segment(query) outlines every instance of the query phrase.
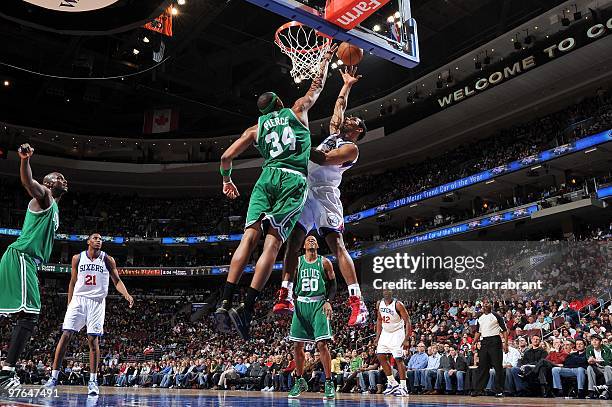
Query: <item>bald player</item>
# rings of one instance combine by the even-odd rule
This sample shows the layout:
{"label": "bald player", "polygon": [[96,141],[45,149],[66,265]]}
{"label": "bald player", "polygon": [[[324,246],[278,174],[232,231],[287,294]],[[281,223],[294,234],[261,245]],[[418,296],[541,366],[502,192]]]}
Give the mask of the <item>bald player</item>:
{"label": "bald player", "polygon": [[40,295],[37,274],[37,265],[48,262],[53,246],[55,234],[59,226],[59,217],[58,202],[68,189],[68,183],[64,176],[56,171],[44,177],[42,185],[33,178],[29,161],[35,150],[28,144],[22,144],[18,150],[20,160],[20,177],[22,184],[32,199],[29,201],[21,233],[17,240],[9,246],[0,261],[0,314],[16,314],[16,322],[14,326],[4,366],[0,372],[0,390],[18,387],[20,383],[15,371],[15,365],[29,340],[36,326],[41,307]]}

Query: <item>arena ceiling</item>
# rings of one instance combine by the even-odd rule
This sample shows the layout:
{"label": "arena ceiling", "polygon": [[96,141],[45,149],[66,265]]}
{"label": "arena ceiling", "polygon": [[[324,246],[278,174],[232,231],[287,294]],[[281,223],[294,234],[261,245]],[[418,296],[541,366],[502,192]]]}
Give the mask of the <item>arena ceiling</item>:
{"label": "arena ceiling", "polygon": [[[20,0],[6,0],[0,6],[0,44],[3,51],[0,57],[0,77],[11,83],[0,90],[0,120],[22,125],[85,134],[108,136],[141,137],[143,112],[156,108],[174,108],[180,111],[180,127],[176,137],[203,137],[232,134],[253,123],[256,116],[255,102],[257,95],[267,90],[275,90],[290,102],[304,93],[306,85],[295,85],[288,76],[289,60],[277,50],[272,40],[275,29],[286,20],[241,0],[186,0],[173,20],[173,38],[162,37],[166,47],[163,62],[158,67],[152,59],[153,48],[158,48],[160,37],[140,26],[149,18],[170,2],[119,0],[108,9],[115,13],[107,18],[109,34],[101,35],[105,19],[100,17],[72,24],[70,32],[58,32],[58,25],[49,23],[54,20],[33,17],[32,6]],[[422,63],[416,69],[409,70],[375,57],[366,57],[359,68],[365,79],[351,94],[351,104],[363,103],[381,96],[410,82],[562,2],[558,1],[476,0],[412,0],[412,9],[418,25]],[[339,87],[337,79],[332,77],[311,118],[326,117]],[[109,76],[118,78],[102,80],[94,79]],[[384,21],[385,15],[374,16]],[[78,80],[52,77],[82,78]],[[143,43],[145,35],[151,40]]]}

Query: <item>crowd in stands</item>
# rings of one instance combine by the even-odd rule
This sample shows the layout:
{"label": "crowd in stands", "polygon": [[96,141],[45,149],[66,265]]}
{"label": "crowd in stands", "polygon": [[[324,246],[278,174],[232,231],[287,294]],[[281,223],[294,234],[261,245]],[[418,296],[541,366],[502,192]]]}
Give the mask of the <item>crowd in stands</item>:
{"label": "crowd in stands", "polygon": [[[341,186],[343,200],[347,214],[405,196],[531,155],[535,153],[612,127],[612,99],[609,92],[600,92],[596,97],[588,98],[563,110],[501,131],[484,139],[454,148],[438,156],[429,158],[421,162],[379,173],[358,176],[346,179]],[[175,198],[153,198],[126,195],[72,191],[62,201],[59,233],[89,233],[92,229],[108,235],[152,237],[212,234],[226,234],[242,231],[248,198],[246,193],[234,201],[223,199],[220,194],[211,197]],[[20,227],[28,198],[17,181],[0,180],[0,226],[5,227]],[[360,207],[349,207],[358,197],[367,197],[360,200]]]}
{"label": "crowd in stands", "polygon": [[527,157],[541,151],[555,147],[598,132],[612,128],[612,95],[605,91],[597,96],[586,99],[561,111],[505,129],[496,134],[481,140],[454,148],[438,156],[429,158],[424,161],[395,168],[379,173],[375,173],[348,178],[344,180],[341,188],[343,202],[347,205],[355,201],[358,197],[368,196],[370,199],[361,200],[361,207],[352,207],[350,213],[385,203],[403,197],[516,160]]}
{"label": "crowd in stands", "polygon": [[[296,377],[291,344],[287,338],[290,320],[276,317],[270,312],[275,299],[275,288],[272,283],[258,299],[251,340],[246,343],[234,335],[219,334],[214,331],[214,319],[208,314],[194,320],[190,305],[190,289],[148,291],[143,288],[134,291],[136,300],[134,308],[128,309],[124,300],[114,295],[107,299],[105,334],[101,339],[102,358],[99,384],[110,386],[288,391]],[[609,238],[602,240],[595,235],[586,241],[587,252],[572,249],[556,262],[541,268],[539,278],[555,279],[546,286],[555,288],[549,292],[497,292],[499,300],[493,302],[493,309],[504,317],[509,331],[510,346],[504,353],[505,383],[504,391],[510,396],[608,397],[604,384],[612,379],[612,316]],[[475,324],[482,305],[482,301],[425,299],[415,300],[408,298],[403,300],[411,318],[413,331],[407,352],[408,386],[412,394],[467,394],[473,390],[477,375],[479,343],[474,342]],[[381,393],[386,380],[376,359],[374,339],[374,318],[363,328],[346,327],[349,309],[345,304],[348,295],[344,287],[333,302],[334,316],[332,322],[334,337],[331,347],[333,378],[339,392]],[[66,306],[66,297],[47,287],[42,294],[43,306],[38,331],[26,349],[27,358],[20,362],[18,371],[25,383],[39,383],[48,377],[53,350],[61,333],[60,326]],[[74,337],[59,379],[62,384],[83,384],[87,371],[87,341],[83,334]],[[324,378],[318,351],[308,347],[305,376],[311,391],[320,392]],[[0,353],[4,354],[8,341],[10,319],[0,319]],[[372,313],[376,298],[368,295],[365,299]],[[245,296],[242,290],[234,299],[237,303]],[[585,280],[582,286],[575,286],[575,280]]]}

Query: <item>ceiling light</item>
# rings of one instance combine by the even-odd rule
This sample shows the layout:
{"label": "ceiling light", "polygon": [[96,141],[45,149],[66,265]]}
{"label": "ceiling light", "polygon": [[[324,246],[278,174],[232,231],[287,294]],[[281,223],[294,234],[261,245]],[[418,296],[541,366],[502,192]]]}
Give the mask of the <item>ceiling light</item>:
{"label": "ceiling light", "polygon": [[185,0],[179,0],[177,1],[178,5],[183,5],[185,4]]}
{"label": "ceiling light", "polygon": [[10,86],[10,82],[9,80],[5,80],[4,79],[3,84],[5,87],[9,87]]}
{"label": "ceiling light", "polygon": [[294,80],[295,83],[298,84],[301,82],[301,78],[300,77],[296,77]]}
{"label": "ceiling light", "polygon": [[173,15],[177,15],[178,13],[178,9],[176,7],[172,7],[171,14]]}
{"label": "ceiling light", "polygon": [[373,31],[377,32],[380,31],[381,28],[379,24],[377,24],[373,26]]}
{"label": "ceiling light", "polygon": [[133,52],[134,55],[138,55],[140,52],[138,49],[134,48],[132,52]]}
{"label": "ceiling light", "polygon": [[151,41],[148,39],[149,38],[145,36],[143,39],[144,44],[145,43],[149,43]]}

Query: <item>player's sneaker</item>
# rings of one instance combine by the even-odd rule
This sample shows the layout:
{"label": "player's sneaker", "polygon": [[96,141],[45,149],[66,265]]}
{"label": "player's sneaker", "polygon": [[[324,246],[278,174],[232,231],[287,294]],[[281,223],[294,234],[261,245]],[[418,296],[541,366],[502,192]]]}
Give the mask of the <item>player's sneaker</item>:
{"label": "player's sneaker", "polygon": [[335,388],[334,383],[330,380],[326,380],[325,382],[324,399],[328,400],[332,400],[335,399]]}
{"label": "player's sneaker", "polygon": [[384,395],[388,395],[393,394],[400,388],[400,385],[397,383],[393,385],[392,385],[389,383],[387,383],[386,388],[383,392]]}
{"label": "player's sneaker", "polygon": [[58,379],[51,377],[50,377],[47,382],[43,385],[43,388],[50,389],[52,389],[56,387],[59,383],[58,384]]}
{"label": "player's sneaker", "polygon": [[229,304],[227,304],[227,301],[223,301],[221,305],[215,312],[216,328],[218,332],[227,333],[231,332],[231,321],[228,310],[229,308]]}
{"label": "player's sneaker", "polygon": [[232,323],[238,332],[242,339],[246,341],[250,338],[249,331],[250,329],[251,315],[245,308],[243,303],[239,307],[235,308],[231,308],[228,312]]}
{"label": "player's sneaker", "polygon": [[19,377],[14,373],[16,372],[3,370],[0,373],[0,390],[7,390],[19,387],[20,385],[20,381]]}
{"label": "player's sneaker", "polygon": [[409,392],[408,392],[407,388],[400,385],[397,390],[393,393],[394,396],[401,397],[405,397],[409,396]]}
{"label": "player's sneaker", "polygon": [[299,377],[295,382],[292,388],[289,392],[288,394],[288,398],[295,398],[300,396],[302,392],[304,392],[308,390],[308,385],[305,379],[301,377]]}
{"label": "player's sneaker", "polygon": [[96,381],[89,381],[88,386],[88,395],[91,396],[96,396],[99,394],[99,390],[98,385]]}
{"label": "player's sneaker", "polygon": [[367,322],[369,313],[363,299],[357,296],[350,296],[349,299],[348,304],[351,309],[351,314],[349,318],[348,325],[351,326],[364,326]]}
{"label": "player's sneaker", "polygon": [[273,308],[273,313],[278,315],[282,315],[291,314],[294,312],[294,304],[293,300],[289,295],[287,287],[282,287],[278,293],[278,299],[276,303]]}

